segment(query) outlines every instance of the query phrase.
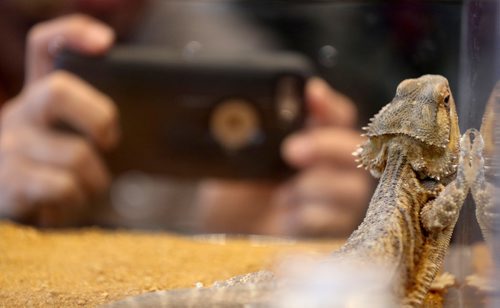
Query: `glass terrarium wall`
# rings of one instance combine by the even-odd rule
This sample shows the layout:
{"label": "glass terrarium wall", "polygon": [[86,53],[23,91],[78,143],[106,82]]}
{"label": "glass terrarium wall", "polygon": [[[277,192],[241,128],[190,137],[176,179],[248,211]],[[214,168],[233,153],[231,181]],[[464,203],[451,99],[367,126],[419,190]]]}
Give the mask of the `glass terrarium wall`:
{"label": "glass terrarium wall", "polygon": [[[461,1],[240,1],[197,1],[157,0],[144,2],[152,4],[135,12],[133,27],[129,26],[118,33],[118,44],[173,48],[182,51],[183,56],[189,57],[197,54],[212,53],[233,55],[257,51],[262,52],[291,51],[301,53],[311,60],[317,74],[327,80],[330,86],[353,100],[359,111],[359,127],[364,126],[370,117],[393,98],[398,82],[425,74],[441,74],[448,78],[453,90],[457,89],[459,60],[461,19],[462,14]],[[113,210],[98,213],[98,223],[136,227],[162,228],[166,225],[174,230],[189,231],[197,227],[191,220],[195,213],[192,206],[196,190],[196,183],[184,183],[171,178],[158,180],[146,174],[133,173],[116,180],[112,194]],[[141,130],[146,125],[140,125],[137,130]],[[122,113],[122,121],[127,118]],[[133,156],[135,160],[141,155]]]}
{"label": "glass terrarium wall", "polygon": [[[470,282],[466,277],[482,271],[481,275],[494,279],[488,283],[489,287],[499,287],[498,272],[494,273],[493,268],[498,268],[500,253],[499,247],[498,227],[500,223],[496,214],[500,205],[498,197],[499,177],[498,159],[499,141],[499,129],[500,87],[500,5],[499,1],[477,0],[465,1],[463,8],[459,82],[457,102],[462,132],[471,127],[480,129],[485,144],[484,155],[486,183],[482,184],[482,188],[490,188],[488,194],[490,198],[488,211],[492,214],[485,230],[481,231],[476,216],[476,207],[486,206],[474,202],[473,198],[469,197],[463,207],[459,222],[456,227],[455,234],[455,243],[462,248],[453,267],[458,277]],[[486,294],[484,286],[479,292],[468,292],[465,287],[460,294],[461,299],[457,302],[466,307],[469,304],[478,305],[479,301],[473,302],[474,296],[480,294],[482,298]],[[497,296],[481,302],[495,308],[500,304]],[[484,231],[492,233],[493,237],[485,243],[483,237]],[[477,253],[483,247],[485,253]],[[496,293],[489,289],[491,295]]]}

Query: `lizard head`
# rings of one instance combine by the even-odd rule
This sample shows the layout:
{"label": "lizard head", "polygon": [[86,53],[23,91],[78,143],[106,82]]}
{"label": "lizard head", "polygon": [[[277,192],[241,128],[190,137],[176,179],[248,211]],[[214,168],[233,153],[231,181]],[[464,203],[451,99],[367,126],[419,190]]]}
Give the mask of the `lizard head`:
{"label": "lizard head", "polygon": [[385,167],[386,153],[389,143],[396,141],[404,152],[413,168],[422,177],[429,177],[437,179],[447,176],[455,171],[458,153],[460,135],[455,105],[447,79],[438,75],[425,75],[419,78],[403,80],[398,86],[394,99],[377,113],[365,129],[368,141],[363,144],[357,152],[361,165],[370,170],[374,176],[379,176]]}

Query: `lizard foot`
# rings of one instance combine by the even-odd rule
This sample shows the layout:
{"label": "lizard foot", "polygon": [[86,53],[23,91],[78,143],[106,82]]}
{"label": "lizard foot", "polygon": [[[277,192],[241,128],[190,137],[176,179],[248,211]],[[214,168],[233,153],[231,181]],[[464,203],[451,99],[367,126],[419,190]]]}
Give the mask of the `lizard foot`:
{"label": "lizard foot", "polygon": [[432,291],[444,291],[453,286],[456,285],[456,280],[455,276],[447,272],[445,272],[435,278],[432,283],[430,287],[431,292]]}

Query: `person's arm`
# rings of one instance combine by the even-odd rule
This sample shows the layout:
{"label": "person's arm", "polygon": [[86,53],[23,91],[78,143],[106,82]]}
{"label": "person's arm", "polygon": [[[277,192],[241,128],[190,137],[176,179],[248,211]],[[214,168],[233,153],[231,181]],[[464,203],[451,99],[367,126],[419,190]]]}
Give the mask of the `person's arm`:
{"label": "person's arm", "polygon": [[[119,138],[118,116],[116,108],[110,99],[77,77],[62,71],[53,71],[53,58],[58,51],[65,48],[88,54],[100,54],[106,52],[112,44],[114,39],[113,31],[101,22],[83,15],[74,15],[48,21],[37,25],[28,34],[26,64],[26,78],[24,87],[20,94],[7,102],[1,112],[0,127],[0,217],[32,222],[39,225],[53,226],[67,223],[84,204],[87,199],[105,190],[109,184],[109,174],[99,155],[99,151],[109,149],[117,143]],[[64,123],[82,134],[68,134],[53,128],[60,123]]]}

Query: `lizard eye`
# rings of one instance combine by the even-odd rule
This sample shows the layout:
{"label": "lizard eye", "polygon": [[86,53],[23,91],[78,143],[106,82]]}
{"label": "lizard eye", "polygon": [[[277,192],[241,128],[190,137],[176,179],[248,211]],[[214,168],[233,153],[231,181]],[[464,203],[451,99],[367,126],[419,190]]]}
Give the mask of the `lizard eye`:
{"label": "lizard eye", "polygon": [[449,94],[445,96],[444,101],[445,108],[449,111],[449,106],[450,96]]}

